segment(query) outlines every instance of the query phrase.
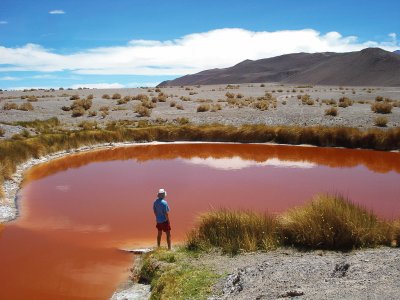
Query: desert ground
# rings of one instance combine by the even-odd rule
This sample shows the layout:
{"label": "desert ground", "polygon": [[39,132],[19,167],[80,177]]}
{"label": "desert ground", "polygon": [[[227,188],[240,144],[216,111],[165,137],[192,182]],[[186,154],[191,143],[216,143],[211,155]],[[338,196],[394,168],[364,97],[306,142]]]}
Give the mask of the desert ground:
{"label": "desert ground", "polygon": [[[253,83],[255,84],[189,86],[160,88],[102,89],[0,91],[0,127],[3,131],[3,138],[8,138],[24,129],[14,122],[57,117],[66,128],[78,128],[85,121],[96,122],[97,126],[104,127],[112,121],[120,120],[162,122],[174,122],[181,117],[195,124],[217,123],[233,125],[252,124],[313,126],[313,125],[340,126],[363,128],[376,128],[376,117],[386,118],[386,128],[396,127],[400,126],[400,87],[350,87],[328,86],[308,86]],[[73,111],[70,107],[74,102],[73,98],[86,99],[89,95],[93,95],[92,103],[82,111],[80,116],[72,116]],[[372,112],[371,107],[378,96],[382,102],[389,101],[392,105],[391,113],[383,114]],[[149,109],[141,117],[136,108],[144,105]],[[326,110],[332,107],[336,108],[336,116],[326,115]],[[138,95],[148,95],[148,100],[131,100]],[[30,102],[31,107],[23,105]]]}

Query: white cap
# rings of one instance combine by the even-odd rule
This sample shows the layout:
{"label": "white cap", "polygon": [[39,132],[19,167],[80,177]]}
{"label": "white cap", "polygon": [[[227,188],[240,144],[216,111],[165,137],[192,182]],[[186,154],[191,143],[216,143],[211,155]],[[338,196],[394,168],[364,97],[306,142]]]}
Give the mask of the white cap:
{"label": "white cap", "polygon": [[165,194],[166,197],[167,193],[166,190],[161,188],[160,190],[159,188],[158,194]]}

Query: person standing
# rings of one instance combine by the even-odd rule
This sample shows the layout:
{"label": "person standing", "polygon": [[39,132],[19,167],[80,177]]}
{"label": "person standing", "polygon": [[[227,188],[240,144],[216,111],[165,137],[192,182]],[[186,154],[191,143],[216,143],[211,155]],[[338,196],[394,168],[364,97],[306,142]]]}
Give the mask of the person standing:
{"label": "person standing", "polygon": [[157,238],[157,246],[160,247],[162,232],[166,233],[167,242],[168,246],[168,250],[171,250],[171,236],[170,232],[171,230],[169,216],[169,212],[170,210],[167,202],[165,199],[167,192],[163,189],[159,189],[156,199],[153,204],[153,211],[156,218],[156,227],[158,231]]}

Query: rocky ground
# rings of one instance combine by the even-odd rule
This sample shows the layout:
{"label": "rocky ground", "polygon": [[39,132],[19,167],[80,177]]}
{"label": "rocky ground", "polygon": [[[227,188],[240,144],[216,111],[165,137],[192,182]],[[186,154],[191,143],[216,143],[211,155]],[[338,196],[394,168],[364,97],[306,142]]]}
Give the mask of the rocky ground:
{"label": "rocky ground", "polygon": [[[370,87],[304,86],[269,84],[243,84],[236,86],[219,85],[163,88],[159,90],[152,88],[122,89],[103,90],[97,89],[63,90],[47,91],[43,90],[35,91],[0,91],[0,126],[4,131],[3,137],[7,138],[24,129],[11,123],[18,121],[30,121],[36,119],[46,119],[57,116],[66,127],[73,128],[83,121],[96,121],[99,125],[103,125],[110,121],[117,120],[165,120],[170,121],[182,117],[187,118],[194,123],[220,123],[236,125],[253,123],[260,123],[274,125],[320,125],[335,126],[339,125],[362,128],[369,127],[374,127],[374,120],[379,114],[372,112],[370,106],[377,96],[387,97],[393,100],[400,100],[400,88],[379,87],[375,88]],[[141,102],[137,100],[132,100],[124,104],[118,104],[118,99],[103,99],[103,95],[108,94],[111,98],[114,93],[120,93],[121,97],[145,94],[151,98],[156,97],[161,92],[168,96],[165,102],[157,102],[156,107],[152,109],[150,117],[140,117],[134,111],[134,107]],[[275,109],[271,105],[268,110],[262,110],[244,105],[233,105],[227,102],[226,92],[233,93],[238,102],[250,97],[256,98],[264,96],[266,92],[271,94],[277,100]],[[62,106],[70,106],[73,101],[69,98],[74,95],[84,98],[91,94],[93,95],[93,105],[83,116],[71,117],[71,111],[63,111]],[[354,101],[353,105],[345,108],[338,107],[338,116],[325,116],[324,111],[331,106],[323,101],[332,99],[337,101],[342,97],[346,97]],[[5,104],[15,104],[19,106],[27,101],[28,96],[36,96],[37,102],[30,102],[34,110],[26,111],[17,109],[3,110]],[[388,127],[400,127],[400,107],[394,107],[391,113],[384,116],[388,119]],[[197,107],[203,103],[220,104],[221,110],[201,112],[197,112]],[[305,104],[296,96],[309,94],[313,101]],[[108,113],[105,117],[100,110],[103,107],[108,107]],[[95,112],[97,116],[89,116],[89,111]],[[237,99],[239,93],[242,97]]]}
{"label": "rocky ground", "polygon": [[202,263],[212,267],[222,274],[230,274],[223,277],[214,288],[214,295],[209,298],[210,300],[225,299],[273,299],[287,298],[308,299],[399,299],[400,287],[398,280],[400,272],[399,248],[380,248],[357,251],[346,253],[326,251],[299,252],[292,249],[283,249],[267,253],[242,255],[232,258],[216,255],[210,255],[202,258]]}

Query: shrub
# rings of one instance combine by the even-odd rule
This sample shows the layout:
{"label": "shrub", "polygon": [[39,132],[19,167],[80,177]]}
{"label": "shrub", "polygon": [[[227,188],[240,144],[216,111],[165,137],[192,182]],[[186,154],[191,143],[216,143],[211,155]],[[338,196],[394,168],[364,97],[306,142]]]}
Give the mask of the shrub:
{"label": "shrub", "polygon": [[187,96],[182,96],[179,98],[183,101],[191,101],[191,98]]}
{"label": "shrub", "polygon": [[170,107],[175,107],[176,106],[176,102],[175,101],[171,101],[170,103]]}
{"label": "shrub", "polygon": [[81,107],[82,108],[85,110],[88,110],[92,105],[92,100],[90,99],[77,99],[79,100],[74,100],[74,101],[71,106],[72,111],[73,109]]}
{"label": "shrub", "polygon": [[89,130],[96,129],[97,127],[97,122],[95,121],[83,121],[77,125],[84,130]]}
{"label": "shrub", "polygon": [[141,117],[150,117],[151,113],[151,111],[150,109],[146,107],[141,104],[139,104],[135,106],[134,111],[136,113]]}
{"label": "shrub", "polygon": [[121,97],[121,94],[117,93],[115,93],[112,95],[112,99],[117,100],[117,99],[121,99],[122,95]]}
{"label": "shrub", "polygon": [[157,97],[157,100],[160,102],[166,102],[167,98],[167,97],[168,96],[163,93],[159,93]]}
{"label": "shrub", "polygon": [[125,98],[121,99],[118,99],[117,104],[118,105],[126,104],[129,100],[128,100]]}
{"label": "shrub", "polygon": [[95,111],[88,111],[88,115],[89,117],[93,117],[97,115],[97,112]]}
{"label": "shrub", "polygon": [[388,122],[388,119],[386,117],[380,116],[375,118],[374,124],[379,127],[386,127]]}
{"label": "shrub", "polygon": [[180,110],[184,110],[184,109],[183,105],[179,104],[177,106],[176,104],[176,109]]}
{"label": "shrub", "polygon": [[384,100],[385,99],[381,96],[376,96],[375,100],[376,102],[380,102]]}
{"label": "shrub", "polygon": [[230,99],[235,97],[235,94],[228,92],[224,95],[228,98],[230,98]]}
{"label": "shrub", "polygon": [[244,97],[241,93],[238,93],[236,96],[236,98],[240,99]]}
{"label": "shrub", "polygon": [[300,247],[318,249],[341,250],[349,250],[355,248],[376,246],[382,244],[386,244],[390,243],[390,229],[387,224],[381,221],[372,213],[340,196],[319,195],[314,197],[312,201],[306,205],[293,209],[281,216],[279,220],[285,244]]}
{"label": "shrub", "polygon": [[137,95],[132,97],[132,100],[147,101],[149,101],[149,97],[145,94],[139,94]]}
{"label": "shrub", "polygon": [[80,99],[80,96],[76,94],[77,95],[73,95],[68,99],[72,100],[76,100]]}
{"label": "shrub", "polygon": [[188,118],[184,117],[180,117],[175,119],[178,124],[181,125],[185,125],[190,123],[188,122],[190,122]]}
{"label": "shrub", "polygon": [[349,107],[347,106],[351,106],[353,105],[353,101],[346,97],[342,97],[339,99],[339,103],[338,106],[344,108]]}
{"label": "shrub", "polygon": [[18,108],[18,110],[25,111],[30,111],[34,110],[34,108],[30,102],[28,102],[21,104]]}
{"label": "shrub", "polygon": [[222,108],[220,104],[212,104],[211,107],[211,112],[215,112],[219,110],[222,110]]}
{"label": "shrub", "polygon": [[325,110],[325,115],[336,116],[337,116],[338,113],[337,108],[333,107],[331,107]]}
{"label": "shrub", "polygon": [[89,94],[87,97],[87,99],[93,99],[94,97],[94,95],[93,94]]}
{"label": "shrub", "polygon": [[378,102],[374,102],[376,103],[371,104],[371,110],[376,113],[385,114],[391,113],[392,109],[392,104],[390,103]]}
{"label": "shrub", "polygon": [[85,112],[85,109],[81,106],[76,106],[76,107],[72,109],[72,117],[76,117],[83,116]]}
{"label": "shrub", "polygon": [[0,128],[0,137],[3,137],[5,133],[5,130],[2,128]]}
{"label": "shrub", "polygon": [[210,110],[210,105],[208,104],[202,104],[197,107],[197,112],[205,112]]}
{"label": "shrub", "polygon": [[104,99],[110,99],[110,95],[106,94],[103,94],[102,97]]}
{"label": "shrub", "polygon": [[106,111],[108,112],[109,110],[109,106],[101,106],[99,109],[99,111],[103,112]]}
{"label": "shrub", "polygon": [[14,103],[10,103],[8,102],[3,105],[3,110],[9,110],[16,109],[14,110],[18,109],[18,105]]}
{"label": "shrub", "polygon": [[34,96],[29,96],[28,98],[27,96],[27,101],[30,102],[37,102],[38,100],[38,98]]}

